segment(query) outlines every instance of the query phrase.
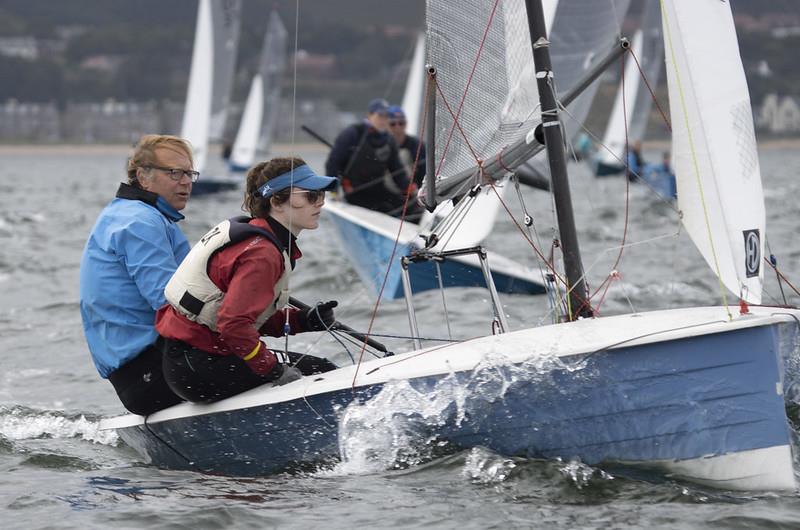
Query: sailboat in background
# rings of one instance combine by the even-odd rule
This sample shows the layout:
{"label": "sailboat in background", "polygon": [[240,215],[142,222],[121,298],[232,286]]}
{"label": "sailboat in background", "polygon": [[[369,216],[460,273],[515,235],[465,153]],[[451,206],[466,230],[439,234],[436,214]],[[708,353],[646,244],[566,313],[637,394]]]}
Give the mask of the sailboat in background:
{"label": "sailboat in background", "polygon": [[273,10],[270,15],[262,47],[258,71],[253,77],[241,120],[228,163],[232,172],[246,172],[254,163],[258,155],[264,155],[270,148],[280,104],[281,78],[286,62],[286,50],[287,32],[277,12]]}
{"label": "sailboat in background", "polygon": [[[562,134],[541,3],[508,0],[493,6],[478,0],[459,0],[460,11],[439,0],[427,0],[429,63],[444,72],[465,53],[448,45],[453,33],[471,27],[465,13],[484,22],[471,36],[495,62],[475,80],[498,80],[498,69],[530,69],[536,76],[565,262],[567,322],[497,334],[404,353],[307,377],[278,387],[264,386],[210,405],[183,403],[145,418],[130,415],[104,421],[102,428],[115,428],[125,442],[160,467],[255,476],[280,470],[295,463],[321,463],[357,451],[342,434],[355,427],[420,446],[400,449],[405,454],[430,448],[483,446],[505,455],[574,459],[590,464],[615,463],[658,470],[670,477],[730,490],[796,490],[790,428],[785,409],[786,391],[798,384],[797,355],[800,309],[745,305],[761,303],[765,217],[751,109],[729,3],[662,1],[674,148],[682,223],[722,284],[742,300],[742,307],[696,307],[598,318],[589,314],[571,206]],[[533,59],[508,60],[503,47],[505,30],[530,31]],[[446,181],[465,171],[445,158],[436,193],[460,193]]]}
{"label": "sailboat in background", "polygon": [[[561,101],[568,88],[577,85],[586,74],[598,61],[601,55],[615,42],[613,38],[621,33],[621,26],[630,4],[629,0],[616,0],[609,2],[598,2],[594,0],[572,0],[559,4],[551,34],[551,58],[553,67],[559,74],[557,90]],[[583,127],[601,83],[594,82],[564,107],[562,120],[565,136],[572,146],[584,134]],[[515,169],[520,178],[549,182],[549,172],[543,151]],[[577,152],[570,155],[582,156]],[[654,3],[650,0],[646,3]]]}
{"label": "sailboat in background", "polygon": [[187,94],[180,135],[191,143],[193,150],[194,166],[201,174],[201,178],[193,186],[193,196],[225,189],[227,184],[205,174],[207,168],[210,139],[220,137],[225,124],[238,44],[241,12],[241,0],[199,0],[197,19]]}
{"label": "sailboat in background", "polygon": [[[627,142],[635,143],[644,139],[654,98],[647,88],[657,86],[664,60],[664,48],[661,30],[661,13],[658,5],[653,2],[645,2],[641,25],[633,37],[631,49],[633,53],[626,58],[624,74],[617,92],[601,146],[590,160],[597,177],[624,174],[627,165],[626,156],[629,150]],[[638,169],[638,178],[649,186],[655,193],[664,198],[675,198],[676,189],[675,178],[668,166],[661,163],[650,163]]]}
{"label": "sailboat in background", "polygon": [[417,37],[411,62],[401,105],[405,113],[407,130],[419,137],[423,115],[423,100],[425,92],[425,34],[422,33]]}
{"label": "sailboat in background", "polygon": [[[482,261],[478,253],[452,254],[436,263],[410,260],[401,265],[401,257],[411,256],[423,249],[425,236],[431,233],[434,226],[453,212],[455,204],[443,201],[434,212],[425,212],[418,225],[402,222],[394,217],[340,201],[328,201],[325,208],[332,217],[346,254],[364,283],[372,288],[373,292],[389,300],[433,289],[453,287],[486,287],[493,282],[499,292],[513,294],[544,294],[546,290],[541,272],[493,252],[485,254],[492,282],[481,267]],[[435,249],[440,252],[471,247],[478,249],[485,238],[490,235],[504,197],[511,184],[478,190],[469,200],[469,207],[459,207],[458,229],[445,234]],[[417,39],[403,101],[410,131],[420,131],[423,108],[426,43],[424,39]],[[531,71],[508,72],[509,102],[519,109],[535,108],[536,91]],[[507,54],[524,57],[530,55],[530,43],[518,37],[518,31],[509,31],[504,35],[495,35],[496,39],[510,38]],[[545,6],[548,29],[553,22],[558,4],[558,0],[545,0]],[[507,24],[512,25],[515,11],[522,5],[515,4],[507,12]],[[468,66],[459,61],[462,70]],[[447,156],[459,156],[451,151]],[[408,281],[403,280],[407,270]]]}

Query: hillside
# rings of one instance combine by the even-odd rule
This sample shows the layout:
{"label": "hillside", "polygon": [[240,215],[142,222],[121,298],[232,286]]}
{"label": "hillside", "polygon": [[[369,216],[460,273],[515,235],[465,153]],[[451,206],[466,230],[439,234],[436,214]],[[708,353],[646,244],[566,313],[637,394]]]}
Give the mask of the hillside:
{"label": "hillside", "polygon": [[[182,101],[186,88],[196,14],[197,0],[66,0],[62,1],[0,0],[0,38],[36,38],[41,52],[35,60],[0,55],[0,102],[13,98],[20,101],[39,102],[55,101],[61,108],[68,102],[115,100],[150,101]],[[296,88],[299,99],[328,99],[341,109],[360,111],[364,101],[379,94],[397,100],[402,89],[404,72],[399,67],[409,55],[413,37],[424,25],[424,0],[302,0],[297,18],[297,2],[289,0],[244,0],[234,101],[242,100],[257,59],[269,10],[276,6],[290,33],[290,48],[294,51],[295,27],[299,29],[296,49],[306,51],[307,62],[298,66],[296,87],[289,74],[284,81],[285,89]],[[742,53],[755,103],[770,91],[800,96],[800,76],[792,50],[800,48],[800,34],[776,38],[771,31],[778,26],[800,26],[800,0],[738,0],[732,3],[739,28]],[[641,3],[633,0],[631,19],[641,9]],[[755,74],[767,64],[772,75],[766,76]]]}

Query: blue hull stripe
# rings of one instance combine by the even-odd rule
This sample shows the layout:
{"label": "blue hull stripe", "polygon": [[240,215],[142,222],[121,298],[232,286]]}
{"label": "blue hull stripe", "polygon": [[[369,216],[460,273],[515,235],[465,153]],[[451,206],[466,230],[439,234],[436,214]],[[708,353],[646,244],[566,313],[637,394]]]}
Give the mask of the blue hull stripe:
{"label": "blue hull stripe", "polygon": [[[377,295],[384,278],[394,244],[394,240],[333,214],[336,226],[339,231],[346,250],[363,282],[371,286]],[[444,287],[486,287],[482,272],[479,267],[475,267],[452,260],[446,260],[440,264]],[[517,294],[545,294],[545,289],[541,284],[493,271],[492,276],[498,292]],[[410,254],[413,249],[411,245],[398,245],[383,295],[383,299],[397,299],[404,296],[402,285],[401,267],[399,261],[400,257]],[[413,293],[439,288],[435,265],[430,262],[411,264],[409,268]]]}

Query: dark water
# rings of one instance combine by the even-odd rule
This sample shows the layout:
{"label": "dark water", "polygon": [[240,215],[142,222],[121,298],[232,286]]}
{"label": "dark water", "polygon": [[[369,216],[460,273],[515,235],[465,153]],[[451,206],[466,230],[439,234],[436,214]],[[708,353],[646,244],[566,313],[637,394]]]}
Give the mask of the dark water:
{"label": "dark water", "polygon": [[[331,469],[250,479],[158,470],[145,464],[111,432],[98,431],[98,419],[122,412],[111,385],[97,377],[84,343],[77,303],[79,257],[86,237],[100,209],[110,200],[123,173],[125,150],[5,149],[0,153],[0,352],[0,522],[4,528],[278,527],[373,528],[800,528],[800,501],[796,495],[758,495],[717,491],[624,470],[589,467],[577,462],[511,459],[480,449],[413,460],[405,459],[401,441],[356,431],[347,434],[348,448],[363,446],[373,458],[348,460]],[[630,194],[628,246],[617,269],[621,276],[608,291],[600,310],[606,313],[720,303],[717,283],[679,227],[676,212],[637,187]],[[292,280],[293,295],[308,301],[339,299],[343,307],[336,315],[357,329],[367,328],[374,303],[341,253],[334,235],[324,220],[321,229],[300,235],[304,256]],[[582,168],[572,168],[571,176],[582,249],[590,283],[599,286],[616,260],[625,222],[625,183],[619,178],[594,183]],[[769,243],[789,277],[800,268],[800,240],[796,235],[800,155],[792,148],[772,148],[760,151],[766,193]],[[490,332],[490,314],[485,293],[467,289],[446,293],[452,333],[460,338]],[[239,212],[239,192],[191,200],[184,229],[192,242],[216,222]],[[513,328],[549,321],[545,298],[503,297]],[[533,265],[532,253],[511,222],[502,217],[488,246]],[[426,293],[417,300],[423,335],[446,337],[440,293]],[[523,191],[544,249],[548,249],[553,213],[549,198],[541,192]],[[374,328],[380,333],[407,335],[404,302],[383,303]],[[318,334],[298,338],[294,346],[328,354],[338,362],[349,362],[334,342]],[[767,274],[768,302],[781,299],[774,275]],[[323,153],[310,151],[301,153],[320,170]],[[407,340],[385,339],[396,351],[408,347]],[[507,195],[514,212],[520,211],[514,194]]]}

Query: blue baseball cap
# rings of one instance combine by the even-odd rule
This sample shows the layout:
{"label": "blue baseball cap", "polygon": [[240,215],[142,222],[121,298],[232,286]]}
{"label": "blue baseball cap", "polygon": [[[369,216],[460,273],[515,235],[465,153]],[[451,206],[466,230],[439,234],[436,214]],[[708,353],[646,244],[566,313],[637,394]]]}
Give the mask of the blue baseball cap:
{"label": "blue baseball cap", "polygon": [[370,101],[368,105],[368,114],[376,113],[388,115],[389,103],[385,99],[377,98]]}
{"label": "blue baseball cap", "polygon": [[334,177],[317,175],[309,166],[304,164],[296,167],[292,170],[269,180],[263,184],[256,190],[255,195],[260,197],[267,198],[271,196],[277,192],[290,187],[294,187],[309,190],[327,190],[334,189],[338,183],[338,179]]}
{"label": "blue baseball cap", "polygon": [[406,118],[405,114],[403,110],[399,105],[393,105],[388,108],[388,114],[391,118],[404,119]]}

